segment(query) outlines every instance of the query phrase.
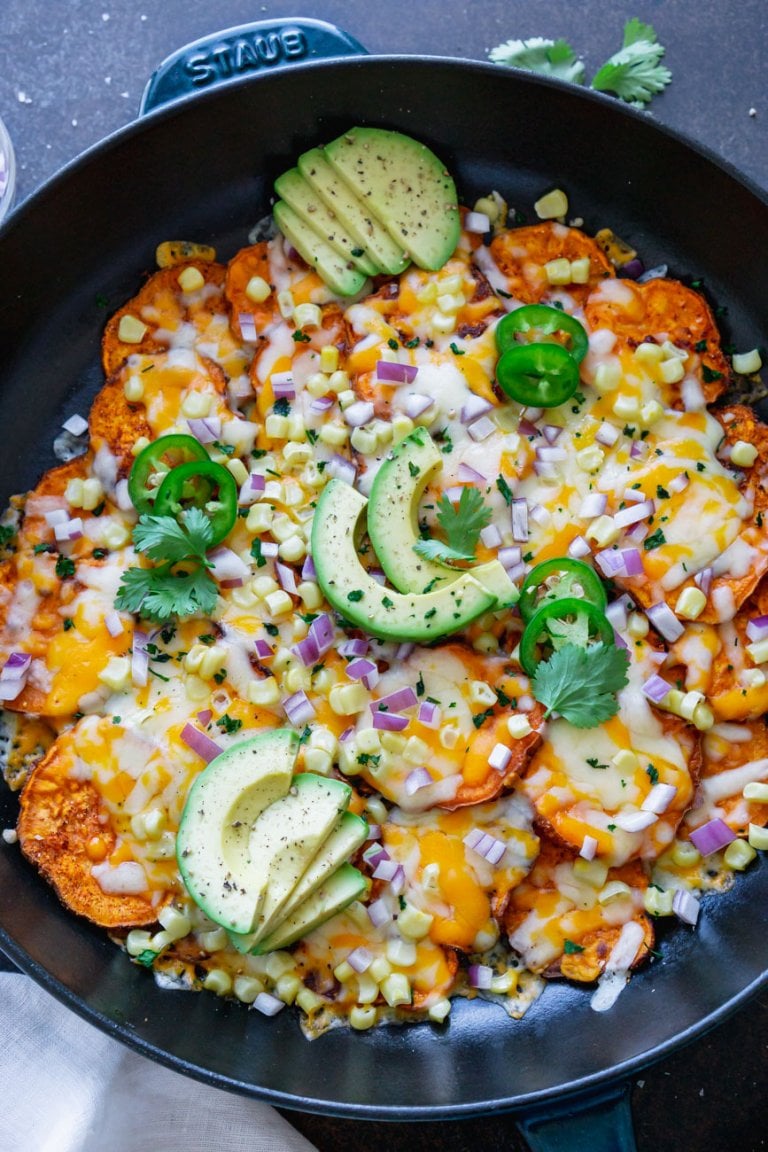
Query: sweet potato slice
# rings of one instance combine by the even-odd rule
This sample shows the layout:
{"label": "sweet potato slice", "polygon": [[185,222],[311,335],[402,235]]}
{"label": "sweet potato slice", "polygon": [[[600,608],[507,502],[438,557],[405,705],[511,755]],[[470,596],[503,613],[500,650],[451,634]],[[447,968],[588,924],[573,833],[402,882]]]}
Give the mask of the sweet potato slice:
{"label": "sweet potato slice", "polygon": [[[462,766],[463,781],[458,790],[454,800],[441,806],[451,811],[491,800],[509,790],[518,776],[522,775],[530,759],[543,740],[537,728],[542,727],[544,710],[537,702],[532,712],[526,714],[533,730],[530,734],[518,740],[509,738],[506,721],[512,716],[518,714],[515,709],[506,709],[480,728],[473,736]],[[501,772],[491,767],[487,760],[499,742],[509,747],[512,755],[506,769]]]}
{"label": "sweet potato slice", "polygon": [[[193,260],[184,264],[166,267],[151,275],[138,293],[112,316],[106,326],[102,341],[102,361],[105,375],[109,378],[122,366],[128,357],[136,353],[148,355],[166,351],[169,343],[166,333],[175,331],[183,323],[188,322],[204,330],[210,321],[213,307],[218,303],[220,312],[226,271],[222,264]],[[177,280],[186,267],[197,269],[203,277],[208,292],[201,290],[187,299]],[[130,316],[145,327],[144,335],[138,340],[126,341],[120,337],[120,323],[124,316]]]}
{"label": "sweet potato slice", "polygon": [[[240,249],[227,265],[225,284],[225,296],[230,310],[230,325],[234,333],[242,339],[243,334],[240,322],[240,316],[251,316],[257,334],[262,333],[266,327],[280,316],[275,290],[271,283],[271,274],[268,242],[263,241],[256,244]],[[246,290],[249,283],[255,278],[262,280],[271,287],[271,292],[263,302],[256,302],[248,296]]]}
{"label": "sweet potato slice", "polygon": [[[743,780],[735,770],[745,765],[768,760],[768,728],[761,718],[739,724],[741,738],[748,733],[748,739],[733,740],[716,732],[708,733],[704,743],[704,760],[701,785],[704,795],[715,802],[722,819],[738,834],[747,835],[750,823],[760,826],[768,825],[768,804],[753,800],[746,800],[743,796]],[[757,771],[756,781],[763,782],[759,777],[768,778],[768,774]]]}
{"label": "sweet potato slice", "polygon": [[73,778],[70,772],[74,761],[65,737],[58,740],[31,774],[21,793],[18,827],[19,841],[24,855],[37,866],[46,880],[52,884],[62,902],[72,911],[105,928],[124,928],[149,925],[156,921],[158,909],[143,895],[108,894],[104,892],[91,873],[93,864],[108,857],[115,847],[116,837],[108,822],[101,822],[104,812],[97,789],[87,780]]}
{"label": "sweet potato slice", "polygon": [[547,222],[497,233],[491,244],[490,249],[495,262],[507,279],[509,292],[515,299],[527,304],[545,301],[554,291],[544,271],[544,265],[551,261],[562,258],[572,261],[587,258],[589,262],[589,279],[587,284],[570,284],[561,289],[580,303],[584,301],[595,286],[606,278],[615,276],[613,266],[595,241],[579,230]]}

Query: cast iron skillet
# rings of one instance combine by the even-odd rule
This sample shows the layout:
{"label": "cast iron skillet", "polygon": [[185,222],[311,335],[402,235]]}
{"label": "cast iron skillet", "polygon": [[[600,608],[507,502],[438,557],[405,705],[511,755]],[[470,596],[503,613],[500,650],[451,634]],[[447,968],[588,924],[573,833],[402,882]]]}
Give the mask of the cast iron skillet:
{"label": "cast iron skillet", "polygon": [[[0,464],[0,499],[27,488],[55,461],[49,447],[64,418],[87,407],[100,382],[99,338],[106,315],[136,291],[161,239],[179,238],[209,241],[227,259],[269,207],[271,182],[301,151],[360,122],[400,129],[429,143],[451,168],[466,203],[495,187],[522,211],[551,186],[563,186],[588,232],[606,224],[639,249],[648,266],[667,261],[674,275],[704,279],[713,301],[728,308],[724,333],[742,349],[761,344],[768,276],[768,206],[762,194],[699,147],[606,98],[490,65],[445,59],[363,58],[312,62],[319,26],[294,21],[287,30],[307,38],[285,40],[286,25],[240,31],[189,51],[175,60],[170,95],[205,86],[235,61],[246,76],[181,99],[110,138],[68,167],[12,215],[0,233],[0,394],[7,424]],[[513,1109],[534,1148],[631,1148],[634,1144],[622,1086],[641,1068],[722,1020],[762,986],[768,961],[768,877],[763,861],[755,863],[727,897],[704,898],[699,928],[662,932],[661,958],[637,975],[610,1013],[593,1013],[584,990],[554,984],[520,1022],[490,1004],[457,1002],[447,1026],[387,1027],[355,1036],[339,1029],[308,1045],[290,1011],[270,1020],[212,996],[162,991],[99,932],[66,911],[15,848],[0,851],[0,945],[19,966],[77,1012],[128,1045],[190,1076],[286,1107],[361,1119],[432,1120]],[[285,44],[303,45],[301,65],[266,71],[264,55],[290,63]],[[16,800],[1,789],[0,827],[15,821]],[[346,54],[357,46],[346,37],[333,52]]]}

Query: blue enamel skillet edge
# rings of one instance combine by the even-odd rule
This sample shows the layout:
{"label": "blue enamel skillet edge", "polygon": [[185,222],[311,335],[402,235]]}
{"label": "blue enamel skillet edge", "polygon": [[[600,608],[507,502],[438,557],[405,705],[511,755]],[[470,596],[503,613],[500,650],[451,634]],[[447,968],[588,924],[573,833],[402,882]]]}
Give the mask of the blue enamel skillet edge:
{"label": "blue enamel skillet edge", "polygon": [[[172,57],[173,78],[160,70],[147,89],[145,118],[94,147],[13,212],[0,231],[0,395],[11,433],[0,456],[0,499],[29,487],[55,461],[50,446],[66,415],[85,411],[100,385],[99,344],[103,323],[153,268],[156,243],[175,236],[213,243],[226,260],[269,208],[272,180],[303,150],[359,122],[395,128],[426,141],[451,168],[465,203],[495,187],[522,211],[551,186],[563,187],[588,232],[607,225],[638,249],[647,266],[667,262],[673,275],[699,280],[720,309],[725,341],[746,349],[764,342],[764,303],[768,296],[768,202],[761,192],[701,147],[608,98],[491,65],[435,58],[354,56],[356,41],[319,46],[318,22],[300,21],[234,31]],[[760,861],[724,896],[705,897],[697,929],[662,927],[659,958],[635,976],[610,1013],[594,1013],[585,990],[555,983],[519,1022],[491,1003],[458,1001],[446,1026],[385,1027],[363,1035],[337,1030],[308,1045],[290,1011],[270,1020],[212,996],[161,990],[99,931],[69,914],[14,847],[0,850],[0,946],[16,964],[82,1016],[138,1051],[192,1077],[284,1107],[360,1119],[439,1120],[512,1110],[533,1149],[634,1147],[624,1087],[637,1072],[726,1018],[764,985],[768,958],[768,873]],[[276,66],[268,68],[253,38],[254,67],[231,68],[232,36],[264,38]],[[0,788],[0,827],[15,822],[16,799]],[[303,33],[307,51],[290,51],[300,40],[268,40],[287,30]]]}

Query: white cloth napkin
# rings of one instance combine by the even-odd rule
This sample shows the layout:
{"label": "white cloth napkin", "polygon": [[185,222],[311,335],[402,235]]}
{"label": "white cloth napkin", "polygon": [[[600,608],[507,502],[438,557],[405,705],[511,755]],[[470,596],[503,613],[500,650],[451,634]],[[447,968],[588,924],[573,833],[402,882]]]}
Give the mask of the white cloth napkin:
{"label": "white cloth napkin", "polygon": [[215,1152],[316,1152],[315,1148],[269,1105],[201,1084],[140,1056],[88,1024],[23,975],[0,972],[0,1149],[4,1152]]}

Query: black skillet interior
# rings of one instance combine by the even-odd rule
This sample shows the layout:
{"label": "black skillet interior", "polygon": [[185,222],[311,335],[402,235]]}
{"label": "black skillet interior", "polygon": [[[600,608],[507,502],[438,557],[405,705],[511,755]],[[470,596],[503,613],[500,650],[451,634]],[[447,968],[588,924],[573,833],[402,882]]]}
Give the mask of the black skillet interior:
{"label": "black skillet interior", "polygon": [[[541,192],[560,185],[589,232],[607,224],[637,248],[648,266],[667,261],[673,275],[701,279],[722,314],[726,340],[745,350],[761,342],[768,283],[768,207],[758,194],[688,143],[606,99],[490,66],[434,59],[380,58],[323,63],[238,83],[168,108],[102,144],[59,176],[16,213],[1,233],[0,386],[8,434],[0,461],[0,497],[29,487],[54,460],[49,447],[63,419],[75,411],[85,412],[100,383],[99,337],[106,316],[137,290],[161,239],[182,238],[213,242],[224,259],[247,241],[247,232],[268,209],[271,181],[301,150],[361,122],[398,128],[430,143],[453,171],[465,202],[496,187],[514,207],[527,212]],[[720,1019],[758,987],[768,963],[768,873],[758,862],[726,897],[706,899],[699,927],[666,934],[661,958],[635,977],[612,1011],[602,1015],[590,1011],[587,992],[553,985],[521,1021],[511,1021],[494,1005],[458,1003],[447,1026],[388,1027],[352,1037],[338,1030],[308,1046],[289,1011],[271,1020],[210,996],[160,990],[98,931],[70,916],[11,846],[0,850],[0,944],[17,963],[73,1008],[129,1044],[186,1073],[290,1107],[369,1118],[435,1119],[543,1101],[629,1073]],[[14,823],[16,802],[4,789],[0,791],[0,827]]]}

